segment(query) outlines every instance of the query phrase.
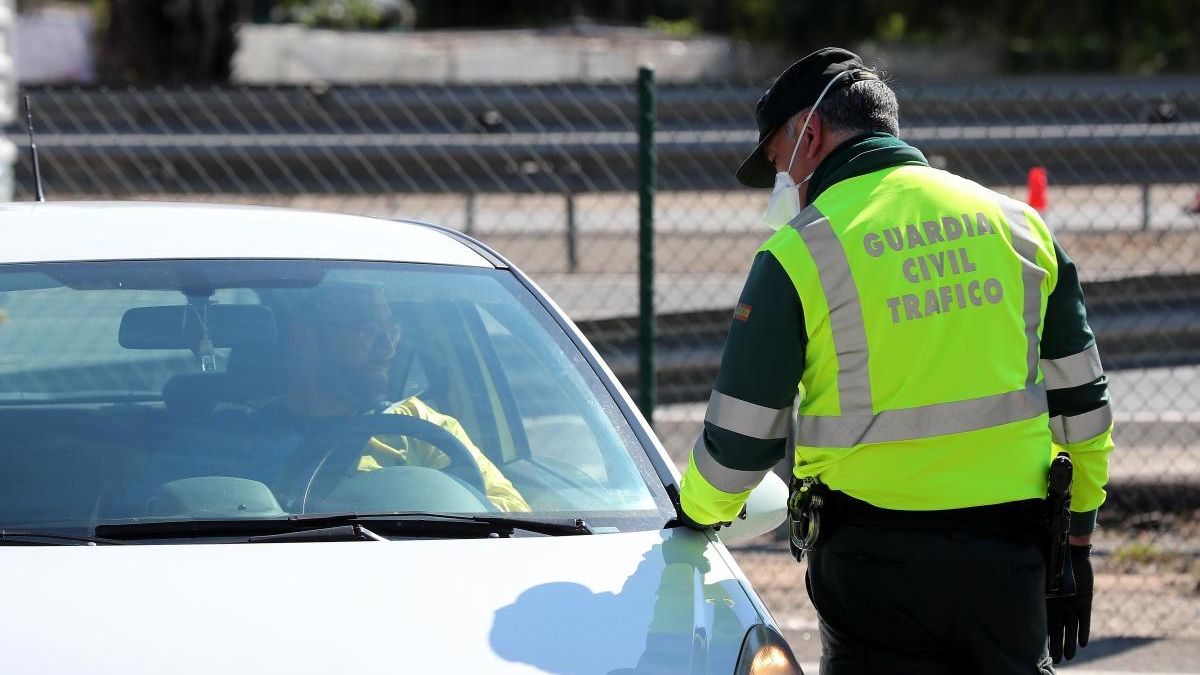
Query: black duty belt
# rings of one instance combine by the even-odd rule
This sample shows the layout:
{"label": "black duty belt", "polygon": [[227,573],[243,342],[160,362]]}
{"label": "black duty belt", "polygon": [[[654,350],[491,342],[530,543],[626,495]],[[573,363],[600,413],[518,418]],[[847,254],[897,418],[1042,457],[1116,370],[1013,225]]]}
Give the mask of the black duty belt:
{"label": "black duty belt", "polygon": [[[906,511],[880,508],[841,492],[832,490],[814,478],[793,478],[789,502],[791,552],[799,562],[808,552],[817,549],[830,532],[845,525],[946,532],[967,532],[1027,536],[1038,542],[1048,539],[1050,522],[1047,517],[1046,500],[1031,499],[994,505],[931,511]],[[1061,537],[1065,542],[1066,530],[1062,530]]]}
{"label": "black duty belt", "polygon": [[1037,534],[1039,526],[1044,517],[1045,508],[1043,499],[1032,499],[993,505],[933,511],[911,511],[883,509],[838,491],[830,491],[826,501],[823,518],[830,526],[849,525],[953,531],[964,531],[1009,534]]}

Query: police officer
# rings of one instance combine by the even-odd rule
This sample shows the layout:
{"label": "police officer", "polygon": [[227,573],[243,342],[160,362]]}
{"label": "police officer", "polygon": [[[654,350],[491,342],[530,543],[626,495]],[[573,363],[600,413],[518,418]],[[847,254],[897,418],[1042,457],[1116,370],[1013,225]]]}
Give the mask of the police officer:
{"label": "police officer", "polygon": [[[741,184],[773,190],[765,218],[775,232],[757,252],[734,315],[703,427],[681,484],[681,508],[690,525],[707,526],[733,520],[761,478],[784,456],[790,430],[796,440],[794,475],[825,486],[822,531],[809,555],[806,585],[821,622],[823,673],[1052,673],[1051,659],[1071,658],[1088,639],[1091,599],[1090,539],[1107,480],[1112,424],[1107,388],[1074,265],[1034,209],[951,173],[931,168],[922,153],[898,138],[898,105],[893,91],[852,52],[826,47],[785,69],[756,105],[759,144],[736,172]],[[1058,451],[1068,452],[1075,468],[1069,558],[1079,589],[1072,597],[1045,600],[1046,567],[1036,524],[1047,494],[1047,469]]]}

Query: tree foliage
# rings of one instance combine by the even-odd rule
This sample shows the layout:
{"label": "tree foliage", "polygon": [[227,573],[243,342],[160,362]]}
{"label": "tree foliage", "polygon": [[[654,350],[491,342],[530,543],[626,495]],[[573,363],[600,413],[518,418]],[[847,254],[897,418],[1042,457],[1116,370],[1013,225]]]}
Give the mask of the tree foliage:
{"label": "tree foliage", "polygon": [[[238,20],[293,20],[324,27],[425,29],[550,27],[585,34],[597,25],[638,25],[682,38],[702,32],[722,34],[797,56],[825,45],[853,46],[869,40],[881,46],[972,46],[995,56],[1005,72],[1120,72],[1141,74],[1200,71],[1200,0],[973,0],[967,3],[923,0],[545,0],[214,0],[75,0],[92,5],[101,24],[98,61],[106,81],[145,83],[222,82],[229,78]],[[19,0],[23,11],[46,4],[38,0]]]}
{"label": "tree foliage", "polygon": [[973,0],[969,2],[940,2],[924,0],[616,0],[491,0],[487,2],[446,2],[442,0],[413,0],[417,13],[417,28],[505,27],[573,24],[578,27],[590,22],[644,25],[679,30],[690,26],[799,54],[827,44],[853,45],[869,39],[886,45],[959,46],[975,42],[983,49],[996,51],[1008,72],[1179,72],[1200,70],[1200,0]]}
{"label": "tree foliage", "polygon": [[98,64],[102,79],[108,82],[143,84],[198,84],[227,82],[231,74],[232,57],[236,48],[235,26],[241,10],[238,0],[167,0],[152,2],[140,0],[109,0],[98,4],[97,18],[103,20],[98,41]]}

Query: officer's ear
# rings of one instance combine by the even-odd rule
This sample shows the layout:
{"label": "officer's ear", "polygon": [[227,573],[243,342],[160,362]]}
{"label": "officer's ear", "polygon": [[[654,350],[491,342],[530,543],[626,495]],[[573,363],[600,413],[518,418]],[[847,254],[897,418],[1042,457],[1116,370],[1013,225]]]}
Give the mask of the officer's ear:
{"label": "officer's ear", "polygon": [[[814,111],[809,121],[805,134],[807,137],[807,146],[804,152],[805,157],[811,160],[816,158],[819,154],[825,135],[820,112]],[[803,138],[798,142],[805,143],[806,139]]]}

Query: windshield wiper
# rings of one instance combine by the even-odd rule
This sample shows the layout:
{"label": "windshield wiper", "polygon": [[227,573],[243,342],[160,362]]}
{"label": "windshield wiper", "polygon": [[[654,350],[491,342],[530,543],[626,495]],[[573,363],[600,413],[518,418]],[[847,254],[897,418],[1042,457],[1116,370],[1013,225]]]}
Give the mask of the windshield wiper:
{"label": "windshield wiper", "polygon": [[368,541],[390,541],[359,524],[353,524],[287,532],[278,534],[250,537],[247,542],[254,543],[269,543],[335,541],[359,540]]}
{"label": "windshield wiper", "polygon": [[0,529],[0,546],[7,545],[29,546],[44,545],[120,545],[124,542],[87,535],[76,535],[43,531],[21,530],[8,530]]}
{"label": "windshield wiper", "polygon": [[519,517],[508,515],[475,515],[439,512],[405,512],[307,514],[294,516],[293,518],[309,521],[348,523],[369,523],[377,529],[388,529],[389,533],[404,534],[404,530],[421,529],[443,529],[450,530],[457,526],[470,530],[482,527],[503,537],[511,536],[514,530],[522,530],[550,536],[564,536],[594,534],[592,530],[583,519],[571,518],[548,519]]}
{"label": "windshield wiper", "polygon": [[433,512],[361,512],[299,514],[281,518],[209,520],[182,520],[139,522],[97,525],[95,536],[121,540],[210,537],[254,538],[273,535],[300,535],[341,526],[369,524],[371,530],[397,536],[452,538],[511,537],[515,529],[553,536],[593,534],[591,528],[581,519],[536,519],[507,516],[473,515]]}

